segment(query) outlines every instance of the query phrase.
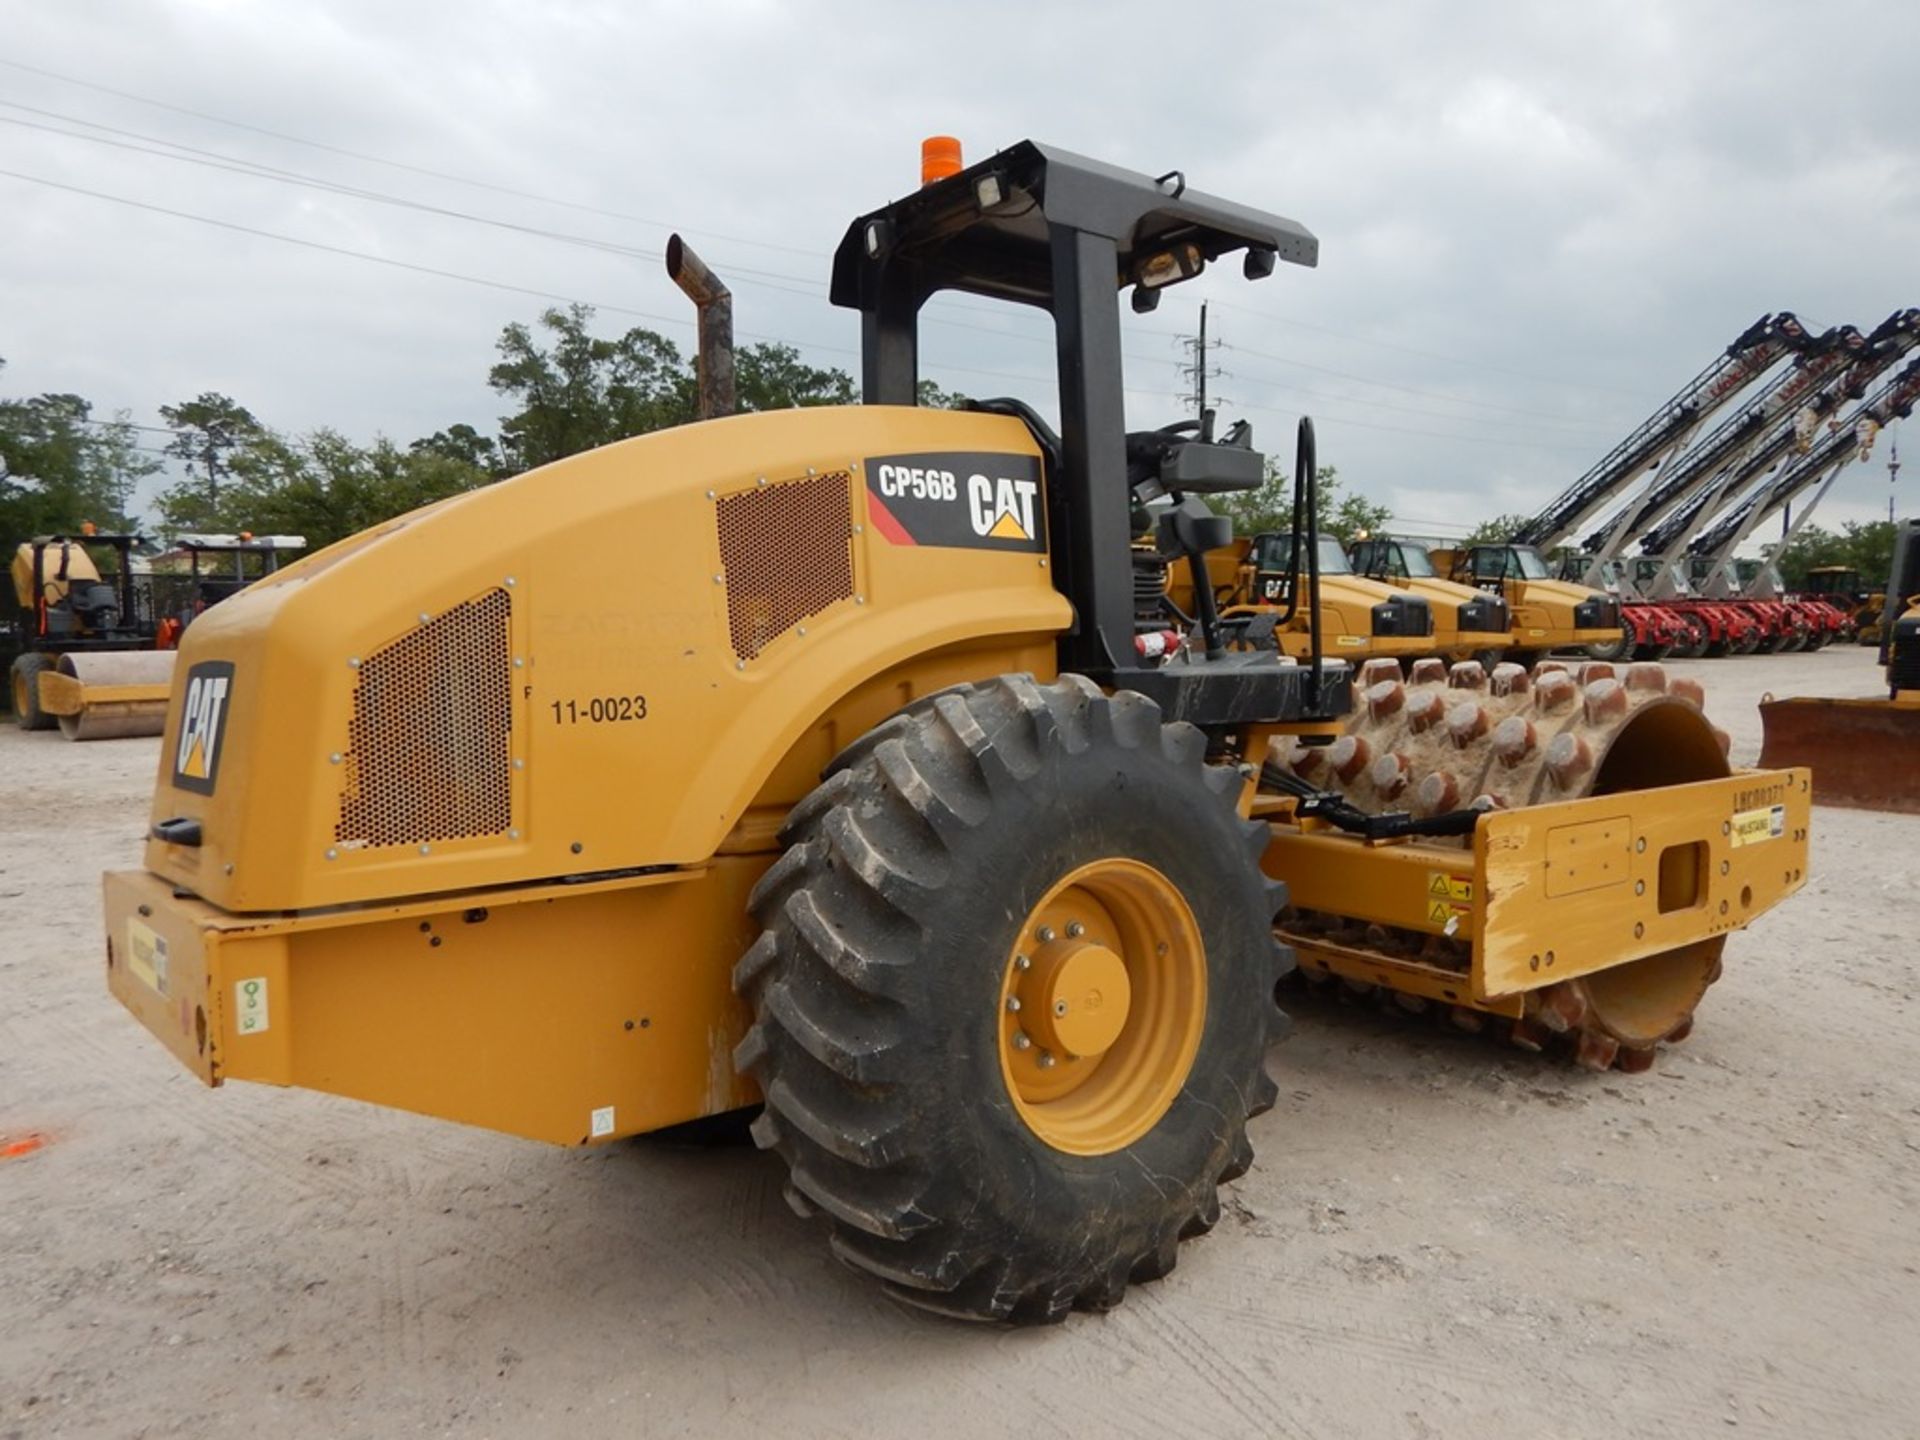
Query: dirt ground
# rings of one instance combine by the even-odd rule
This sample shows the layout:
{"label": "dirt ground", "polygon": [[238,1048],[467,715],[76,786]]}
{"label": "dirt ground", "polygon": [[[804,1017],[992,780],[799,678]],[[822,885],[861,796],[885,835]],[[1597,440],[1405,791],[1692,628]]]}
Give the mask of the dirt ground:
{"label": "dirt ground", "polygon": [[[0,1435],[934,1436],[1647,1437],[1714,1435],[1912,1437],[1920,1428],[1920,1034],[1915,1012],[1920,819],[1820,808],[1808,888],[1735,940],[1693,1037],[1642,1077],[1588,1075],[1467,1037],[1336,1006],[1303,1005],[1294,1039],[1271,1052],[1282,1104],[1252,1126],[1258,1162],[1230,1191],[1222,1224],[1116,1313],[1037,1332],[971,1328],[903,1313],[829,1258],[822,1234],[787,1211],[773,1157],[633,1142],[591,1152],[560,1150],[313,1094],[242,1085],[205,1091],[105,993],[97,872],[137,863],[156,742],[79,745],[5,729],[0,749],[0,1136],[43,1133],[44,1149],[0,1163]],[[1759,693],[1867,694],[1876,687],[1870,652],[1851,649],[1674,666],[1704,678],[1740,761],[1757,754]]]}

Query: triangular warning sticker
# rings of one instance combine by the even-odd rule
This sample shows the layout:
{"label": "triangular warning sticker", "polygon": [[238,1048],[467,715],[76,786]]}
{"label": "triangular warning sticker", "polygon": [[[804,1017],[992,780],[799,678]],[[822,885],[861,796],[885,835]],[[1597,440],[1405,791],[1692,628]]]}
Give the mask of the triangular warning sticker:
{"label": "triangular warning sticker", "polygon": [[988,532],[989,538],[1002,538],[1018,540],[1027,540],[1031,539],[1027,532],[1022,528],[1009,511],[1001,515]]}
{"label": "triangular warning sticker", "polygon": [[178,772],[184,776],[201,779],[207,778],[206,759],[203,744],[196,736],[192,741],[188,757]]}
{"label": "triangular warning sticker", "polygon": [[1450,893],[1447,876],[1441,872],[1430,872],[1429,894],[1444,899],[1448,897]]}

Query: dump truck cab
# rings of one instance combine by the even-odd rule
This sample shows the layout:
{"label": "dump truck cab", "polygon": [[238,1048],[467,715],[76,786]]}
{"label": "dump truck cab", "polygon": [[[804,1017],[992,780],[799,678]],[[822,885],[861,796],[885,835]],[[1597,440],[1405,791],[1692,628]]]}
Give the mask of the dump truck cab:
{"label": "dump truck cab", "polygon": [[1550,568],[1533,545],[1511,544],[1479,544],[1432,552],[1437,566],[1444,561],[1449,579],[1503,597],[1510,611],[1514,653],[1534,657],[1560,648],[1619,644],[1622,638],[1620,601],[1589,588],[1553,578]]}
{"label": "dump truck cab", "polygon": [[1435,569],[1425,545],[1389,536],[1375,536],[1353,541],[1347,549],[1352,566],[1360,574],[1406,590],[1426,600],[1434,617],[1434,649],[1454,659],[1475,658],[1488,665],[1498,661],[1512,641],[1509,612],[1504,597],[1444,578]]}
{"label": "dump truck cab", "polygon": [[[1438,648],[1434,609],[1428,597],[1358,574],[1338,540],[1331,536],[1318,537],[1319,604],[1322,632],[1337,653],[1363,658],[1430,655]],[[1250,605],[1287,608],[1306,570],[1296,557],[1294,536],[1287,532],[1265,532],[1252,537],[1246,559],[1242,590]],[[1302,615],[1288,631],[1290,653],[1303,646],[1305,623]]]}
{"label": "dump truck cab", "polygon": [[[1267,643],[1295,660],[1311,658],[1315,612],[1325,652],[1353,663],[1375,658],[1434,654],[1434,619],[1423,598],[1396,593],[1394,588],[1356,574],[1336,539],[1320,536],[1312,550],[1318,561],[1318,607],[1306,605],[1306,548],[1303,540],[1297,563],[1290,532],[1265,532],[1207,550],[1204,567],[1215,605],[1228,626],[1244,626],[1263,619],[1272,625]],[[1164,570],[1165,596],[1179,616],[1190,616],[1198,602],[1193,581],[1186,567],[1172,566]],[[1291,604],[1296,588],[1303,594],[1303,604]]]}

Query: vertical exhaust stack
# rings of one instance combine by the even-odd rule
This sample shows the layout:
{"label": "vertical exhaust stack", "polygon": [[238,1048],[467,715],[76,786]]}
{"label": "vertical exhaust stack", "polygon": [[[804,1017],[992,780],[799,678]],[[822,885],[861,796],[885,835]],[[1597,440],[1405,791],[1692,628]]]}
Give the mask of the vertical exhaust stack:
{"label": "vertical exhaust stack", "polygon": [[735,368],[731,293],[676,232],[669,238],[664,259],[669,277],[694,301],[698,312],[698,409],[701,420],[734,414],[736,407]]}

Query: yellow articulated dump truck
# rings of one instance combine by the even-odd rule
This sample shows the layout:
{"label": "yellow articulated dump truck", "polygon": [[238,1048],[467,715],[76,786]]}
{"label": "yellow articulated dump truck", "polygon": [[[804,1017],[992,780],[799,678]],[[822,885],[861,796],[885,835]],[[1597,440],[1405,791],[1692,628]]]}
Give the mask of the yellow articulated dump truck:
{"label": "yellow articulated dump truck", "polygon": [[1581,585],[1553,578],[1541,554],[1530,545],[1504,544],[1435,549],[1430,553],[1433,564],[1452,580],[1502,597],[1510,611],[1512,639],[1508,659],[1529,665],[1551,651],[1592,646],[1617,647],[1623,635],[1619,600]]}
{"label": "yellow articulated dump truck", "polygon": [[[1286,1029],[1275,988],[1302,961],[1597,1067],[1639,1068],[1688,1027],[1729,935],[1799,886],[1807,856],[1805,771],[1733,772],[1694,692],[1654,668],[1540,675],[1467,663],[1409,674],[1220,643],[1210,586],[1196,600],[1212,640],[1157,654],[1135,616],[1130,522],[1141,488],[1157,489],[1156,542],[1196,574],[1231,535],[1208,498],[1259,483],[1250,436],[1166,435],[1129,467],[1118,312],[1227,259],[1253,280],[1318,258],[1314,236],[1279,216],[1026,141],[856,218],[834,257],[831,299],[862,313],[864,404],[720,417],[618,443],[422,509],[313,554],[206,612],[182,640],[141,869],[105,878],[106,953],[111,991],[200,1079],[301,1086],[565,1145],[593,1145],[741,1107],[841,1259],[911,1305],[962,1318],[1037,1323],[1114,1306],[1220,1216],[1220,1189],[1284,1132],[1264,1054]],[[1057,322],[1061,428],[1011,399],[957,411],[916,408],[918,314],[942,290],[1045,308]],[[607,553],[647,553],[644,575],[580,563],[583,535]]]}
{"label": "yellow articulated dump truck", "polygon": [[[1294,536],[1287,532],[1266,532],[1213,549],[1204,556],[1216,606],[1224,620],[1245,625],[1264,617],[1273,622],[1267,642],[1294,659],[1308,658],[1312,644],[1312,620],[1317,617],[1325,652],[1348,661],[1432,655],[1438,647],[1434,615],[1425,598],[1355,573],[1338,541],[1325,535],[1316,539],[1319,579],[1314,605],[1289,603],[1297,583],[1303,592],[1306,562],[1304,541],[1296,568]],[[1196,593],[1191,577],[1178,564],[1168,569],[1167,596],[1185,618],[1193,617]]]}
{"label": "yellow articulated dump truck", "polygon": [[1388,536],[1375,536],[1354,541],[1347,551],[1356,572],[1409,591],[1426,600],[1434,616],[1434,650],[1450,659],[1475,659],[1488,668],[1500,662],[1512,641],[1508,608],[1503,597],[1439,576],[1424,545]]}

